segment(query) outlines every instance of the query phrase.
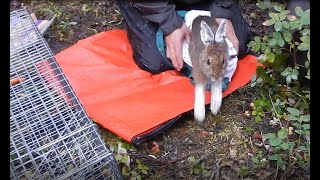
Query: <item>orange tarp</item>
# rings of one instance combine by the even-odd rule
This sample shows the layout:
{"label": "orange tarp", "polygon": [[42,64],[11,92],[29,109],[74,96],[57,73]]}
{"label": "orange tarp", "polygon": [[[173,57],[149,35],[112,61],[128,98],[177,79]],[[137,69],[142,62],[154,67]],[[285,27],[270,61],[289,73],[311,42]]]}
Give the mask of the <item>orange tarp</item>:
{"label": "orange tarp", "polygon": [[[133,137],[148,131],[161,124],[183,113],[193,109],[194,95],[194,87],[188,78],[173,70],[154,75],[140,69],[135,64],[132,57],[132,51],[125,30],[113,30],[104,32],[95,35],[79,41],[74,45],[57,54],[56,58],[76,94],[80,100],[89,116],[105,128],[113,132],[130,143]],[[254,74],[258,64],[254,56],[248,55],[244,58],[239,60],[237,69],[230,84],[228,89],[222,94],[225,96],[248,83]],[[206,103],[210,103],[210,93],[207,92]]]}

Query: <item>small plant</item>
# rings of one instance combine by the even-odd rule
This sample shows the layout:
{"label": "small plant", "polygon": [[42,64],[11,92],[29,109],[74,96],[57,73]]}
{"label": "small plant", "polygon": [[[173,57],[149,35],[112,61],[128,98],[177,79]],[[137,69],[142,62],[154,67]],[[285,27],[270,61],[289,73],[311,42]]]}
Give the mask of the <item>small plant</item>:
{"label": "small plant", "polygon": [[191,165],[190,174],[200,174],[204,177],[209,177],[211,173],[211,171],[205,166],[204,162],[201,162],[201,159],[197,159],[193,156],[189,156],[191,157],[188,157],[188,160]]}
{"label": "small plant", "polygon": [[116,153],[115,157],[119,164],[122,169],[122,175],[128,177],[132,180],[140,180],[142,179],[142,175],[148,175],[149,171],[149,167],[140,160],[139,159],[135,159],[135,161],[129,156],[127,152],[128,150],[132,151],[136,151],[135,147],[132,145],[122,140],[120,140],[110,145],[110,150],[115,153]]}
{"label": "small plant", "polygon": [[263,156],[262,151],[260,151],[255,155],[257,156],[253,156],[251,159],[251,160],[253,163],[253,167],[254,169],[261,168],[266,168],[269,162],[269,160],[268,160]]}
{"label": "small plant", "polygon": [[[251,158],[255,168],[262,168],[274,162],[277,168],[283,170],[283,177],[292,169],[304,167],[310,163],[310,117],[309,112],[310,88],[307,83],[301,83],[302,80],[307,81],[310,79],[310,10],[303,11],[299,6],[294,9],[297,16],[290,15],[290,11],[285,9],[284,6],[277,3],[272,3],[268,1],[257,2],[257,6],[263,9],[269,10],[269,18],[264,21],[263,25],[271,27],[271,32],[261,37],[257,36],[250,42],[248,46],[259,55],[258,60],[264,67],[259,66],[256,71],[258,76],[252,76],[250,86],[256,88],[260,93],[251,106],[252,110],[251,114],[257,123],[263,119],[267,120],[276,132],[270,132],[262,135],[262,139],[264,146],[267,150],[266,156],[261,154]],[[306,52],[306,61],[300,64],[297,54],[301,52]]]}
{"label": "small plant", "polygon": [[250,174],[248,173],[250,172],[248,167],[246,166],[241,166],[239,172],[238,173],[239,175],[242,179]]}

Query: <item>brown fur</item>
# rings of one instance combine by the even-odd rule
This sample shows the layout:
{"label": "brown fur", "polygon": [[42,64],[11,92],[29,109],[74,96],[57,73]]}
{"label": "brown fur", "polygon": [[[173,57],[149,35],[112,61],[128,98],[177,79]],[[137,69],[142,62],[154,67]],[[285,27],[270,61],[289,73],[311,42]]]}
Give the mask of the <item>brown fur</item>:
{"label": "brown fur", "polygon": [[[192,26],[191,40],[190,43],[189,52],[193,67],[193,77],[196,83],[206,83],[211,78],[221,78],[226,68],[226,63],[223,63],[224,59],[227,60],[227,45],[225,42],[221,44],[215,43],[210,44],[206,47],[203,43],[200,36],[200,28],[201,30],[200,24],[202,20],[206,22],[210,27],[214,33],[218,30],[219,25],[213,18],[206,16],[199,16],[194,19]],[[210,66],[207,65],[208,60],[210,60]]]}

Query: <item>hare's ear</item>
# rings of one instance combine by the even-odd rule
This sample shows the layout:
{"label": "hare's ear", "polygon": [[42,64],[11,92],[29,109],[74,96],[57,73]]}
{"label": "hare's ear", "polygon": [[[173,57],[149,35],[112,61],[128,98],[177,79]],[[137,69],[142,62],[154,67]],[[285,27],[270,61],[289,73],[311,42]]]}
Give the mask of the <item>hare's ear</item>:
{"label": "hare's ear", "polygon": [[200,31],[200,36],[203,43],[204,44],[208,44],[214,42],[214,34],[211,29],[205,21],[201,21],[200,26],[201,30]]}
{"label": "hare's ear", "polygon": [[216,32],[215,37],[215,42],[221,43],[221,42],[226,39],[224,39],[226,36],[226,21],[224,18],[219,25],[219,26]]}

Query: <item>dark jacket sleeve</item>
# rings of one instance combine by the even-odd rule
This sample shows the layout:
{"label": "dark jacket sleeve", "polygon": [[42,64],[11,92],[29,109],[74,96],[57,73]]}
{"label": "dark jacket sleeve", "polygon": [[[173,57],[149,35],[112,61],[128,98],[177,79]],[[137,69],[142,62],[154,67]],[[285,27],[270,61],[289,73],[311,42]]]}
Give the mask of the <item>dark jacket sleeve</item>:
{"label": "dark jacket sleeve", "polygon": [[[142,17],[149,21],[153,22],[158,23],[160,28],[163,32],[165,36],[170,34],[176,29],[181,27],[183,23],[183,18],[179,17],[176,13],[174,4],[170,3],[173,0],[160,0],[156,1],[146,0],[142,1],[136,0],[131,0],[131,2],[136,9],[138,10]],[[239,0],[213,0],[211,6],[210,10],[213,17],[222,18],[226,18],[230,19],[232,15],[233,6],[238,6]]]}
{"label": "dark jacket sleeve", "polygon": [[142,17],[149,21],[153,22],[158,23],[160,28],[163,32],[165,36],[166,36],[170,34],[176,29],[181,27],[183,23],[183,18],[179,17],[176,13],[174,4],[170,4],[169,1],[151,1],[153,2],[148,1],[150,2],[132,2],[134,7],[138,10]]}
{"label": "dark jacket sleeve", "polygon": [[239,6],[239,0],[214,0],[210,9],[212,17],[219,18],[223,18],[230,19],[232,16],[234,12],[233,11],[235,6]]}

